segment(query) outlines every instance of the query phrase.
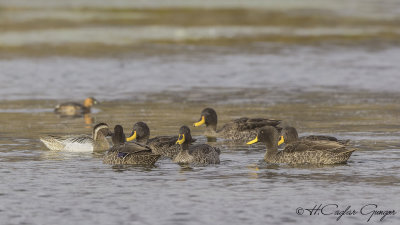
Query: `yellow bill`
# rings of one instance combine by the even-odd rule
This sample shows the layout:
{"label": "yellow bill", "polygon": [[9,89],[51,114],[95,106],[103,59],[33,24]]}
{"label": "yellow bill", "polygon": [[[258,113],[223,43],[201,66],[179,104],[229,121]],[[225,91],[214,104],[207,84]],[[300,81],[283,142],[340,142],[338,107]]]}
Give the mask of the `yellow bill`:
{"label": "yellow bill", "polygon": [[127,143],[128,142],[133,140],[136,139],[137,133],[136,135],[136,131],[134,131],[133,135],[130,137],[126,138]]}
{"label": "yellow bill", "polygon": [[202,125],[205,124],[205,118],[206,117],[202,116],[200,121],[193,124],[194,127],[197,127]]}
{"label": "yellow bill", "polygon": [[183,134],[181,135],[180,133],[178,140],[177,139],[176,144],[180,144],[180,145],[185,142],[185,135]]}
{"label": "yellow bill", "polygon": [[258,135],[254,140],[247,142],[248,145],[253,144],[258,142]]}
{"label": "yellow bill", "polygon": [[278,146],[284,143],[284,137],[282,135],[281,138],[278,143]]}

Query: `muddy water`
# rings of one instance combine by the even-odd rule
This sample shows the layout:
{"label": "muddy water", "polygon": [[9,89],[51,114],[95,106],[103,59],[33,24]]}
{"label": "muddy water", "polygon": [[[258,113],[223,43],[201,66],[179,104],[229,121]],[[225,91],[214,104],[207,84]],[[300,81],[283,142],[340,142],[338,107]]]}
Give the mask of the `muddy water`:
{"label": "muddy water", "polygon": [[[342,211],[348,206],[356,210],[367,204],[377,204],[380,209],[399,209],[399,139],[398,94],[384,95],[373,95],[377,100],[372,102],[368,93],[327,94],[319,92],[307,94],[287,93],[283,102],[233,103],[223,103],[224,99],[229,99],[235,95],[213,94],[219,103],[211,103],[203,92],[189,94],[196,96],[188,101],[183,100],[180,95],[169,93],[161,95],[158,100],[136,102],[126,99],[104,101],[86,118],[61,118],[52,113],[52,107],[59,101],[53,100],[19,100],[3,101],[0,114],[1,128],[0,158],[2,182],[0,189],[0,219],[8,224],[72,224],[76,223],[95,224],[121,223],[126,224],[201,224],[205,223],[234,224],[240,223],[257,224],[273,223],[278,224],[296,223],[305,224],[336,223],[337,216],[296,215],[297,207],[310,208],[320,204],[337,204]],[[352,140],[351,145],[360,149],[352,155],[347,165],[319,167],[293,167],[282,165],[269,165],[262,162],[264,151],[262,146],[230,145],[222,140],[210,144],[219,146],[222,150],[220,165],[207,167],[183,168],[167,160],[160,160],[153,168],[131,167],[115,167],[102,164],[101,154],[75,154],[48,151],[38,140],[39,136],[46,134],[78,134],[91,132],[90,123],[105,122],[111,125],[120,124],[129,130],[135,121],[146,121],[150,126],[152,135],[176,134],[181,124],[189,125],[199,118],[199,113],[204,106],[213,106],[219,114],[220,124],[241,115],[277,118],[297,127],[302,134],[327,134]],[[365,224],[369,217],[360,214],[340,218],[339,223]],[[205,142],[201,128],[191,128],[199,142]],[[398,224],[399,216],[389,216],[384,220],[385,224]],[[272,93],[259,90],[258,97],[268,98]],[[381,217],[373,216],[371,221],[378,224]],[[242,93],[252,92],[252,89],[242,89]]]}

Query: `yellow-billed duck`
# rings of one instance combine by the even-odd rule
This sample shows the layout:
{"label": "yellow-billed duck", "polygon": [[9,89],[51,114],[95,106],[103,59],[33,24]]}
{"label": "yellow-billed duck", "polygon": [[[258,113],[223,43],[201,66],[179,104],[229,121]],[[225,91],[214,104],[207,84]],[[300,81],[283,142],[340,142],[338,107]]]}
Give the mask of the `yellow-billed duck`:
{"label": "yellow-billed duck", "polygon": [[[130,137],[126,138],[127,142],[134,141],[141,144],[146,145],[154,152],[152,153],[163,155],[161,156],[167,157],[172,159],[179,153],[179,149],[176,143],[178,136],[157,136],[153,138],[149,139],[150,135],[150,130],[147,124],[143,122],[138,122],[134,124]],[[196,141],[193,138],[192,142]]]}
{"label": "yellow-billed duck", "polygon": [[243,117],[232,121],[224,125],[221,129],[217,130],[217,125],[218,119],[217,114],[215,110],[211,108],[206,108],[201,112],[201,116],[199,121],[193,124],[194,128],[200,126],[204,124],[206,126],[206,130],[205,135],[209,137],[220,137],[237,142],[246,142],[255,138],[260,128],[266,126],[271,126],[276,127],[280,124],[281,120],[276,120],[261,118],[251,118]]}
{"label": "yellow-billed duck", "polygon": [[343,140],[339,140],[336,138],[331,136],[319,135],[314,135],[304,136],[299,138],[296,128],[289,126],[282,128],[281,134],[281,138],[279,144],[279,145],[283,143],[288,144],[293,143],[297,141],[330,141],[337,142],[341,144],[346,145],[348,144],[350,140],[349,139]]}
{"label": "yellow-billed duck", "polygon": [[55,150],[77,152],[86,152],[101,151],[105,151],[110,148],[109,143],[106,137],[111,135],[108,125],[105,123],[100,123],[94,126],[92,136],[86,135],[70,135],[62,136],[50,135],[39,138],[45,145],[45,146],[51,150]]}
{"label": "yellow-billed duck", "polygon": [[56,106],[54,112],[61,115],[66,116],[79,116],[91,112],[91,107],[99,103],[95,98],[91,97],[85,99],[83,104],[78,103],[74,102],[68,102],[60,104]]}
{"label": "yellow-billed duck", "polygon": [[264,156],[264,160],[269,163],[305,164],[332,164],[345,163],[356,149],[352,148],[348,148],[340,143],[331,141],[296,141],[289,144],[282,150],[278,152],[278,144],[280,136],[275,128],[271,127],[264,127],[259,132],[255,139],[246,144],[252,144],[258,142],[262,142],[266,144],[267,151]]}
{"label": "yellow-billed duck", "polygon": [[114,128],[114,132],[112,135],[113,147],[108,150],[103,159],[103,163],[108,164],[119,164],[140,165],[154,165],[157,160],[162,156],[158,154],[154,154],[148,146],[137,143],[127,143],[123,130],[122,126],[116,125]]}
{"label": "yellow-billed duck", "polygon": [[179,131],[179,139],[175,142],[180,145],[180,151],[173,160],[174,162],[182,164],[195,164],[199,165],[218,164],[220,163],[219,155],[221,154],[220,149],[206,144],[190,145],[192,138],[190,130],[187,126],[182,126]]}

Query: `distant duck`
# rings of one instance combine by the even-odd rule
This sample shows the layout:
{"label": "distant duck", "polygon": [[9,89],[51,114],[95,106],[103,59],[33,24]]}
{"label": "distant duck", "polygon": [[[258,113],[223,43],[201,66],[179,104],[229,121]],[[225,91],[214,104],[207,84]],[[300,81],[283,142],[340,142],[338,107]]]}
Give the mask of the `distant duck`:
{"label": "distant duck", "polygon": [[279,135],[276,129],[272,127],[264,127],[259,132],[255,139],[246,144],[252,144],[258,142],[265,142],[267,150],[264,156],[264,161],[271,163],[303,164],[334,164],[345,163],[356,149],[352,148],[348,148],[340,143],[331,141],[296,141],[289,144],[282,150],[278,152],[278,147]]}
{"label": "distant duck", "polygon": [[62,136],[50,135],[39,138],[45,145],[45,146],[51,150],[67,151],[74,152],[84,152],[105,151],[110,148],[109,143],[106,137],[111,135],[108,125],[104,123],[98,123],[93,129],[92,136],[86,135],[70,135]]}
{"label": "distant duck", "polygon": [[194,128],[200,126],[204,124],[206,125],[206,130],[205,135],[209,137],[220,137],[234,141],[239,142],[246,142],[255,138],[260,128],[266,126],[271,126],[276,127],[280,124],[281,120],[276,120],[261,118],[251,118],[243,117],[232,121],[224,125],[221,129],[217,130],[217,124],[218,120],[216,111],[211,108],[206,108],[201,112],[201,116],[199,121],[193,124]]}
{"label": "distant duck", "polygon": [[84,114],[92,112],[91,111],[91,107],[99,103],[95,98],[91,97],[87,98],[86,98],[83,104],[83,105],[79,103],[73,102],[68,102],[60,104],[56,106],[54,112],[63,116],[80,116]]}
{"label": "distant duck", "polygon": [[[178,139],[178,136],[157,136],[153,138],[149,139],[150,135],[150,129],[146,123],[142,122],[138,122],[134,124],[131,135],[125,139],[129,142],[134,141],[141,144],[146,145],[154,152],[152,153],[163,155],[161,156],[167,157],[173,159],[179,152],[179,147],[176,143]],[[191,142],[195,142],[195,139],[192,139]]]}
{"label": "distant duck", "polygon": [[190,145],[192,141],[190,130],[187,126],[182,126],[179,131],[179,138],[176,143],[180,145],[180,150],[176,157],[173,160],[174,162],[182,164],[194,164],[199,165],[218,164],[221,162],[219,157],[220,153],[220,149],[206,144]]}
{"label": "distant duck", "polygon": [[348,144],[350,140],[349,139],[343,140],[339,140],[336,138],[331,136],[319,135],[314,135],[304,136],[299,138],[298,135],[296,128],[289,126],[282,128],[281,134],[281,138],[280,141],[278,145],[283,144],[281,143],[290,144],[299,141],[330,141],[337,142],[341,144],[346,145]]}
{"label": "distant duck", "polygon": [[127,144],[123,129],[121,125],[115,125],[114,132],[112,136],[113,147],[109,149],[103,159],[103,163],[108,164],[118,164],[141,165],[154,165],[157,160],[162,156],[158,154],[154,154],[150,148],[144,145],[137,143],[132,142]]}

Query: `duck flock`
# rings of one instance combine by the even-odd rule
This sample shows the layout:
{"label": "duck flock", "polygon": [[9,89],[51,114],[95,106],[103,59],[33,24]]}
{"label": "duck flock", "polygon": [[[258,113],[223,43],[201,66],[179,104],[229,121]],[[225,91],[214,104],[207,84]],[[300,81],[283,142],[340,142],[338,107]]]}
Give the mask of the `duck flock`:
{"label": "duck flock", "polygon": [[[159,158],[170,158],[173,162],[181,164],[202,165],[219,164],[221,152],[219,148],[211,146],[205,143],[196,143],[188,126],[182,126],[176,135],[170,136],[159,136],[150,138],[150,130],[146,123],[137,121],[134,125],[130,135],[126,137],[122,125],[116,125],[112,131],[106,123],[99,123],[94,126],[92,136],[86,135],[72,135],[62,136],[50,135],[39,138],[50,150],[78,152],[105,152],[103,162],[107,164],[154,165]],[[281,120],[261,118],[251,118],[243,117],[229,122],[218,129],[217,125],[218,119],[216,111],[211,108],[205,108],[201,113],[200,120],[192,125],[196,127],[205,125],[206,129],[205,134],[208,138],[222,138],[233,143],[241,143],[254,144],[258,142],[264,143],[266,147],[266,152],[263,159],[268,163],[301,164],[336,164],[345,163],[356,149],[349,146],[349,140],[339,140],[334,137],[318,135],[299,137],[297,131],[294,127],[280,127]],[[99,102],[92,97],[86,99],[83,104],[71,102],[61,104],[56,106],[55,113],[70,116],[80,115],[90,112],[91,107]],[[111,147],[107,139],[110,135],[113,144]],[[284,148],[279,150],[280,144],[285,144]]]}

